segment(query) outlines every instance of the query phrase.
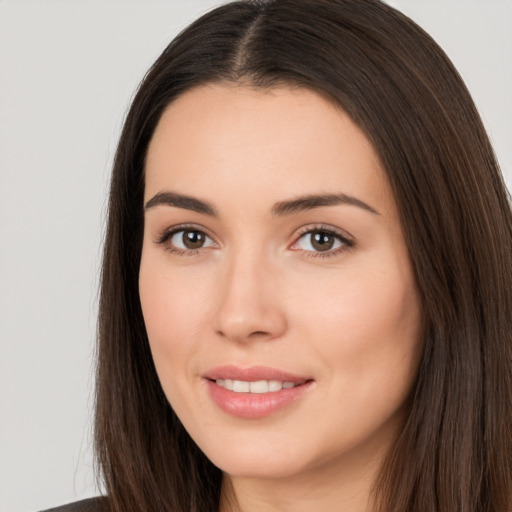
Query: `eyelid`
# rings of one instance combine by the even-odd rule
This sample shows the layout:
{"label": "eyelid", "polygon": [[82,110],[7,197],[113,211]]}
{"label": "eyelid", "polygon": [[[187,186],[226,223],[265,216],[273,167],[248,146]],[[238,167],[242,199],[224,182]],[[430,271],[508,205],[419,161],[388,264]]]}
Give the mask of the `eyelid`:
{"label": "eyelid", "polygon": [[296,239],[305,234],[309,232],[316,231],[324,231],[338,236],[343,239],[351,242],[355,241],[354,237],[348,232],[340,228],[328,224],[319,223],[315,224],[310,224],[303,226],[296,231],[295,237]]}
{"label": "eyelid", "polygon": [[159,243],[161,239],[166,238],[180,231],[184,231],[188,230],[193,231],[198,231],[203,233],[214,240],[214,236],[210,233],[208,229],[203,226],[197,224],[191,223],[181,223],[174,225],[170,226],[163,229],[158,233],[156,238],[155,243]]}

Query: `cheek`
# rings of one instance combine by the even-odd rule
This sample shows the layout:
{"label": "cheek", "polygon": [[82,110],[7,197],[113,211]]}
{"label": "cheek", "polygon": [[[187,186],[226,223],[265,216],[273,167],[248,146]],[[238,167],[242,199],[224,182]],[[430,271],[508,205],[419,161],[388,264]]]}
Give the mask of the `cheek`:
{"label": "cheek", "polygon": [[139,291],[144,320],[152,354],[159,377],[165,388],[181,375],[189,374],[188,360],[197,348],[198,334],[202,328],[207,308],[205,288],[206,282],[197,275],[191,276],[187,271],[171,272],[165,261],[166,254],[161,255],[152,253],[147,254],[143,253],[139,277]]}
{"label": "cheek", "polygon": [[139,275],[139,292],[144,318],[150,341],[164,337],[169,338],[173,333],[184,329],[192,333],[198,327],[206,307],[205,294],[206,281],[205,276],[184,268],[174,270],[167,260],[167,255],[162,251],[143,251]]}
{"label": "cheek", "polygon": [[[318,383],[338,406],[332,409],[330,421],[323,421],[316,425],[317,432],[325,439],[337,439],[336,443],[354,445],[375,433],[386,432],[393,436],[404,418],[407,397],[414,385],[422,352],[420,303],[412,278],[402,279],[400,272],[384,275],[369,272],[352,276],[345,274],[343,279],[333,282],[321,293],[319,287],[309,302],[309,308],[303,308],[301,329],[307,339],[316,340],[312,360],[321,361],[325,380]],[[324,403],[318,402],[317,416],[321,419],[325,407]],[[340,424],[344,433],[340,437]]]}
{"label": "cheek", "polygon": [[290,296],[299,312],[301,317],[307,317],[322,330],[322,326],[335,330],[343,337],[348,336],[360,339],[377,331],[383,334],[387,332],[400,331],[405,327],[415,325],[419,317],[419,305],[416,291],[412,277],[402,275],[398,270],[384,274],[362,268],[361,271],[332,273],[320,280],[309,282],[303,279],[302,294],[296,288]]}
{"label": "cheek", "polygon": [[398,266],[389,264],[385,273],[376,271],[376,265],[363,266],[355,271],[334,276],[322,286],[306,286],[303,293],[309,297],[296,296],[296,322],[309,339],[316,339],[315,347],[317,354],[332,372],[332,377],[362,392],[384,392],[385,389],[410,386],[416,373],[422,348],[421,343],[421,307],[411,271],[405,266],[405,271]]}

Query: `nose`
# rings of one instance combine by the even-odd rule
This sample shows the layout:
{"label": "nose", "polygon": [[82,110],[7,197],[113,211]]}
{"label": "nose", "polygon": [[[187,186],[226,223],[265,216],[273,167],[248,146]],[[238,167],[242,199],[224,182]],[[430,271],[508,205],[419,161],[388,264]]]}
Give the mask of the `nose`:
{"label": "nose", "polygon": [[219,274],[219,285],[217,289],[214,319],[214,329],[218,335],[236,342],[247,342],[253,340],[270,340],[278,338],[287,330],[287,322],[284,305],[280,299],[280,280],[272,269],[260,258],[239,258],[226,265]]}

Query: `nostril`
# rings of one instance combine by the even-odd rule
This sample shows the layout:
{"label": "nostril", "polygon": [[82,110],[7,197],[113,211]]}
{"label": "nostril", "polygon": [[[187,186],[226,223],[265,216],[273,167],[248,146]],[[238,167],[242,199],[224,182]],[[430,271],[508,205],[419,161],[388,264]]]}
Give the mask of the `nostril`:
{"label": "nostril", "polygon": [[252,341],[260,340],[264,340],[272,338],[272,334],[270,332],[264,331],[252,331],[247,337],[248,340],[254,340]]}

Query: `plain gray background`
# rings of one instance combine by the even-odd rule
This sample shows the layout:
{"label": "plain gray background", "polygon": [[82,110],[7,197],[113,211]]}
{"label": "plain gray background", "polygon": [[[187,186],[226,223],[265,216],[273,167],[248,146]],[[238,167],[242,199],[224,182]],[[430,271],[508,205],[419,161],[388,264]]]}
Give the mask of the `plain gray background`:
{"label": "plain gray background", "polygon": [[[147,68],[176,33],[202,13],[223,1],[203,0],[0,0],[0,512],[30,512],[95,494],[91,449],[91,414],[98,277],[107,185],[114,150],[126,108],[135,88]],[[467,82],[487,126],[510,188],[512,181],[512,0],[396,0],[390,1],[426,29],[448,53]]]}

